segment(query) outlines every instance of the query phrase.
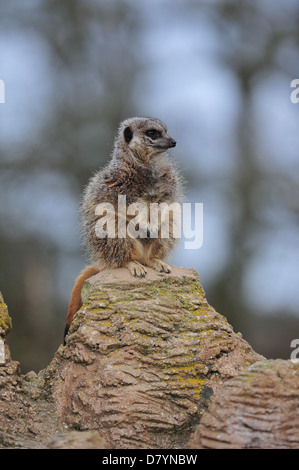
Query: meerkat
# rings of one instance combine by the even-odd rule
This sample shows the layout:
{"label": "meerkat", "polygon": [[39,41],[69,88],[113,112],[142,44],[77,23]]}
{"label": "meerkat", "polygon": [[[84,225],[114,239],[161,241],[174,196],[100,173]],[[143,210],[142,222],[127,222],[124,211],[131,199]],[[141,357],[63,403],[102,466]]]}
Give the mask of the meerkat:
{"label": "meerkat", "polygon": [[[107,268],[127,267],[132,276],[139,277],[144,277],[147,273],[146,267],[151,267],[159,272],[170,273],[171,267],[163,261],[173,248],[177,240],[173,233],[173,227],[170,222],[169,236],[164,239],[161,235],[164,221],[161,214],[155,228],[150,225],[149,212],[139,218],[139,228],[144,229],[143,236],[129,236],[129,230],[121,238],[119,232],[119,222],[124,224],[125,229],[129,229],[133,214],[119,214],[119,203],[120,197],[125,196],[126,207],[136,203],[148,208],[154,203],[158,204],[165,203],[169,205],[180,202],[182,198],[183,187],[180,172],[168,153],[169,149],[176,146],[176,141],[168,135],[166,127],[160,120],[154,118],[134,117],[124,120],[120,125],[115,140],[111,159],[107,165],[93,176],[84,191],[81,206],[81,213],[83,237],[93,259],[93,264],[82,271],[76,281],[71,296],[64,335],[64,341],[67,334],[74,315],[81,308],[81,290],[86,279]],[[97,224],[100,218],[96,209],[103,203],[108,203],[111,208],[111,220],[108,208],[105,213],[107,224],[113,227],[113,236],[109,236],[109,230],[105,237],[99,237],[97,231]],[[170,213],[170,221],[174,221]]]}

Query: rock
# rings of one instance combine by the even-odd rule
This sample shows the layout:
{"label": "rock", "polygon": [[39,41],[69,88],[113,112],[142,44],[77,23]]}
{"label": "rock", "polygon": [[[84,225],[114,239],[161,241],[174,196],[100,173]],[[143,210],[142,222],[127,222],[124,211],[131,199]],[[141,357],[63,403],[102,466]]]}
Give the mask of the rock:
{"label": "rock", "polygon": [[105,440],[96,432],[86,431],[81,432],[77,431],[72,431],[67,433],[55,436],[52,440],[49,441],[47,448],[52,449],[107,449]]}
{"label": "rock", "polygon": [[[3,343],[4,359],[0,365],[0,448],[6,447],[15,448],[38,448],[43,447],[45,441],[54,433],[62,428],[55,418],[51,403],[48,403],[43,392],[43,381],[38,375],[33,372],[29,373],[24,377],[22,376],[19,362],[12,360],[9,348],[5,341],[4,337],[0,337],[0,343]],[[0,296],[0,303],[1,329],[2,334],[7,334],[11,327],[11,320],[8,314],[7,306],[4,303],[2,296]]]}
{"label": "rock", "polygon": [[24,420],[24,417],[31,417],[31,410],[28,405],[23,393],[19,362],[11,360],[9,347],[5,342],[5,337],[11,329],[12,325],[11,319],[8,313],[8,308],[4,302],[2,294],[0,292],[0,431],[0,447],[13,445],[16,441],[14,436],[28,437],[31,433],[28,426],[28,421]]}
{"label": "rock", "polygon": [[34,432],[34,424],[33,424],[35,412],[28,402],[23,390],[21,377],[19,363],[11,360],[9,348],[5,344],[5,366],[0,366],[0,448],[7,445],[17,447],[21,446],[21,442],[33,436]]}
{"label": "rock", "polygon": [[213,402],[203,415],[200,423],[189,444],[190,449],[226,449],[230,448],[239,449],[294,449],[299,447],[299,365],[286,360],[267,360],[257,362],[245,369],[236,377],[226,382]]}
{"label": "rock", "polygon": [[218,392],[226,381],[238,375],[240,371],[250,364],[262,359],[239,334],[235,333],[224,317],[219,314],[208,304],[196,272],[192,269],[174,268],[171,274],[159,274],[149,268],[147,278],[133,278],[126,269],[120,268],[102,272],[86,281],[82,293],[83,306],[75,316],[67,338],[66,346],[61,346],[43,375],[47,392],[59,421],[70,429],[98,431],[107,444],[108,448],[183,448],[187,446],[190,435],[210,401]]}

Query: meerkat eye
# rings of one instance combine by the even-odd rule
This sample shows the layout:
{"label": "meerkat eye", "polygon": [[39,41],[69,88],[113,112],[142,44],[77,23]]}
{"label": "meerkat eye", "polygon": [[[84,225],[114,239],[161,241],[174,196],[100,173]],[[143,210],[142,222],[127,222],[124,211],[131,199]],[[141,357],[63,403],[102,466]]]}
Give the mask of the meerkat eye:
{"label": "meerkat eye", "polygon": [[146,135],[152,139],[154,140],[161,137],[162,136],[161,132],[155,129],[151,129],[147,131],[146,130]]}

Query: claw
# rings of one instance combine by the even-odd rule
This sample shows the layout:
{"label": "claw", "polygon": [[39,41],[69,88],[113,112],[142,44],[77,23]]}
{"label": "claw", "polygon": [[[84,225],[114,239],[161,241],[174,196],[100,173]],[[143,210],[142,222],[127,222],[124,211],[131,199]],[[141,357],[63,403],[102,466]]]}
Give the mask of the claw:
{"label": "claw", "polygon": [[133,262],[133,261],[129,263],[128,264],[127,266],[130,272],[134,277],[138,277],[143,278],[147,273],[146,268],[145,270],[144,266],[137,262]]}
{"label": "claw", "polygon": [[163,272],[169,274],[171,271],[171,267],[162,261],[158,259],[155,259],[152,264],[152,266],[155,270],[159,272]]}

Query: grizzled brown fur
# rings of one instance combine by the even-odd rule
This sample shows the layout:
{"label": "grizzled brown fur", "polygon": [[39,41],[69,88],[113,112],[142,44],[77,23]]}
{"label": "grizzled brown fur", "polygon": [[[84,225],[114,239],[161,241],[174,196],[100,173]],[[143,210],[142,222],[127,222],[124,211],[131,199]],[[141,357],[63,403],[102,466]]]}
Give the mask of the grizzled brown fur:
{"label": "grizzled brown fur", "polygon": [[[101,203],[109,203],[113,205],[116,217],[115,226],[117,235],[118,201],[118,195],[126,195],[126,206],[136,202],[146,204],[148,208],[151,203],[165,203],[170,204],[180,202],[182,197],[182,184],[179,172],[167,151],[177,144],[167,133],[167,129],[159,119],[135,117],[125,120],[120,125],[115,141],[111,159],[107,165],[92,177],[84,192],[81,208],[83,235],[85,242],[94,262],[92,271],[88,268],[81,273],[74,288],[77,297],[85,279],[91,276],[89,272],[100,271],[106,268],[127,267],[132,275],[142,277],[146,275],[146,265],[162,272],[169,273],[171,269],[163,260],[168,256],[176,241],[171,230],[169,238],[161,238],[161,230],[162,218],[156,228],[158,236],[154,238],[146,237],[132,238],[128,236],[124,238],[99,238],[96,233],[96,225],[99,218],[96,214],[96,207]],[[72,297],[67,322],[68,327],[74,314],[71,304],[78,310],[78,300]],[[150,219],[141,221],[148,229]],[[132,216],[127,215],[126,224],[131,220]],[[170,230],[172,220],[170,211]]]}
{"label": "grizzled brown fur", "polygon": [[182,193],[181,180],[177,170],[173,162],[167,154],[167,150],[175,145],[174,140],[168,136],[165,126],[158,119],[138,118],[130,118],[121,123],[115,142],[112,158],[106,167],[95,174],[88,185],[83,196],[82,209],[82,217],[84,233],[86,242],[96,263],[102,268],[120,267],[127,266],[133,275],[142,276],[146,274],[146,269],[129,263],[135,262],[161,270],[169,271],[168,267],[163,268],[163,262],[157,264],[156,259],[162,261],[174,246],[175,240],[172,236],[168,239],[154,238],[97,238],[95,227],[98,218],[95,214],[95,207],[102,202],[112,203],[117,214],[119,195],[125,195],[127,205],[136,202],[142,202],[146,204],[164,202],[169,204],[180,201]]}

